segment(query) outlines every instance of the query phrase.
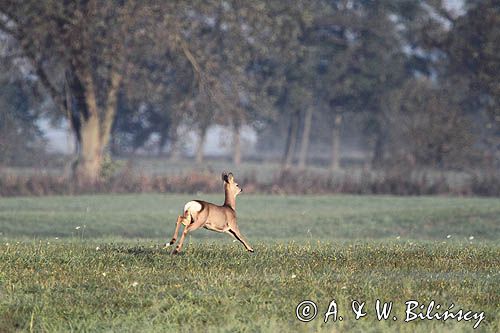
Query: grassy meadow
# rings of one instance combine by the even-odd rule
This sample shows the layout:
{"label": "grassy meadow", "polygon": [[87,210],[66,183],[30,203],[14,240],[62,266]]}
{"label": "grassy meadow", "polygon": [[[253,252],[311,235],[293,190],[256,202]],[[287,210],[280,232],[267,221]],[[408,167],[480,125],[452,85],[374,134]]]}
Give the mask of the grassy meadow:
{"label": "grassy meadow", "polygon": [[[408,332],[474,331],[497,332],[500,328],[500,199],[475,198],[363,196],[279,196],[241,195],[237,201],[240,230],[257,252],[252,255],[230,237],[199,229],[188,237],[181,255],[171,256],[161,245],[172,237],[175,220],[185,202],[194,196],[148,194],[26,198],[0,198],[0,332],[32,331],[37,332],[97,331],[136,332],[220,331],[269,332],[403,331]],[[441,313],[454,304],[453,310],[485,312],[477,330],[472,329],[477,320],[417,320],[405,322],[405,301],[415,300],[426,306],[433,300],[441,305]],[[304,299],[317,303],[317,317],[309,323],[296,319],[296,307]],[[394,306],[389,319],[378,321],[375,309],[376,299],[386,302],[392,301]],[[334,298],[342,320],[324,322],[324,315]],[[365,316],[356,321],[350,304],[354,300],[365,303]],[[222,195],[199,195],[200,198],[221,203]]]}

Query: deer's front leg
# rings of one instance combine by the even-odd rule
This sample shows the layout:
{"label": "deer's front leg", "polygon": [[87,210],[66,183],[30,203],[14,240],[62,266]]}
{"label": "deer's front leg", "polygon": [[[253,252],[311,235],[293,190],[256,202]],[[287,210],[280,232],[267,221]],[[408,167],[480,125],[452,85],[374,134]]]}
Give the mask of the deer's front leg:
{"label": "deer's front leg", "polygon": [[229,233],[233,235],[236,239],[242,243],[246,249],[248,251],[253,253],[254,251],[252,247],[245,241],[239,230],[236,226],[233,226],[232,228],[228,230]]}

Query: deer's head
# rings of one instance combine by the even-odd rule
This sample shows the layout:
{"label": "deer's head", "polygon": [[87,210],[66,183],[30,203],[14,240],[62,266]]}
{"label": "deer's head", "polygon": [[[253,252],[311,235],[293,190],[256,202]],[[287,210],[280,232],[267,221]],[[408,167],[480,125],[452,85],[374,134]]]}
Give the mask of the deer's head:
{"label": "deer's head", "polygon": [[230,171],[229,173],[223,172],[222,174],[222,178],[224,185],[224,189],[227,195],[232,196],[230,197],[235,198],[238,194],[242,192],[242,190],[239,186],[235,181],[232,173]]}

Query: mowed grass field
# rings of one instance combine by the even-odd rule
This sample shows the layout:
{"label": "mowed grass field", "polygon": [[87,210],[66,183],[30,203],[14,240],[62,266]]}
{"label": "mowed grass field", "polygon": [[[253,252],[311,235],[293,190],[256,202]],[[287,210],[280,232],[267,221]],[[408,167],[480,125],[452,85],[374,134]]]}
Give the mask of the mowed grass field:
{"label": "mowed grass field", "polygon": [[[257,252],[250,254],[228,236],[198,229],[187,239],[181,255],[173,256],[160,245],[172,237],[175,220],[186,201],[197,197],[218,203],[224,199],[221,195],[112,195],[32,198],[0,198],[0,332],[30,331],[39,332],[97,331],[134,332],[224,331],[231,332],[389,331],[400,332],[482,331],[500,332],[500,200],[475,198],[363,196],[275,196],[241,195],[237,201],[240,230]],[[429,313],[442,313],[452,305],[451,312],[484,313],[484,318],[474,330],[477,319],[417,320],[406,322],[406,301],[416,300],[425,307],[433,300],[442,307]],[[318,315],[308,323],[296,319],[296,307],[303,300],[315,301]],[[375,308],[376,299],[394,304],[388,320],[377,320]],[[323,322],[331,300],[337,304],[337,321]],[[353,300],[364,303],[365,316],[357,320],[351,306]],[[301,307],[299,315],[308,315]]]}

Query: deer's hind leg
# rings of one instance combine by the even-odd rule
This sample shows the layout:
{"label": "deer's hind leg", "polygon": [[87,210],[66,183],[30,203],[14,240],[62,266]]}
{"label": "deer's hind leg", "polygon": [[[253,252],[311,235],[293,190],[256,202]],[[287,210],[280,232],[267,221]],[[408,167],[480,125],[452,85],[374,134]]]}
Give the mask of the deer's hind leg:
{"label": "deer's hind leg", "polygon": [[170,246],[174,244],[176,242],[178,234],[180,227],[181,224],[186,224],[188,223],[185,223],[186,218],[185,216],[179,215],[176,222],[176,227],[171,241],[169,242],[171,243],[167,243],[166,246]]}
{"label": "deer's hind leg", "polygon": [[192,223],[185,226],[180,239],[179,242],[176,247],[172,252],[173,255],[177,254],[181,251],[185,238],[190,231],[193,231],[199,228],[203,225],[205,221],[201,219],[195,219]]}

